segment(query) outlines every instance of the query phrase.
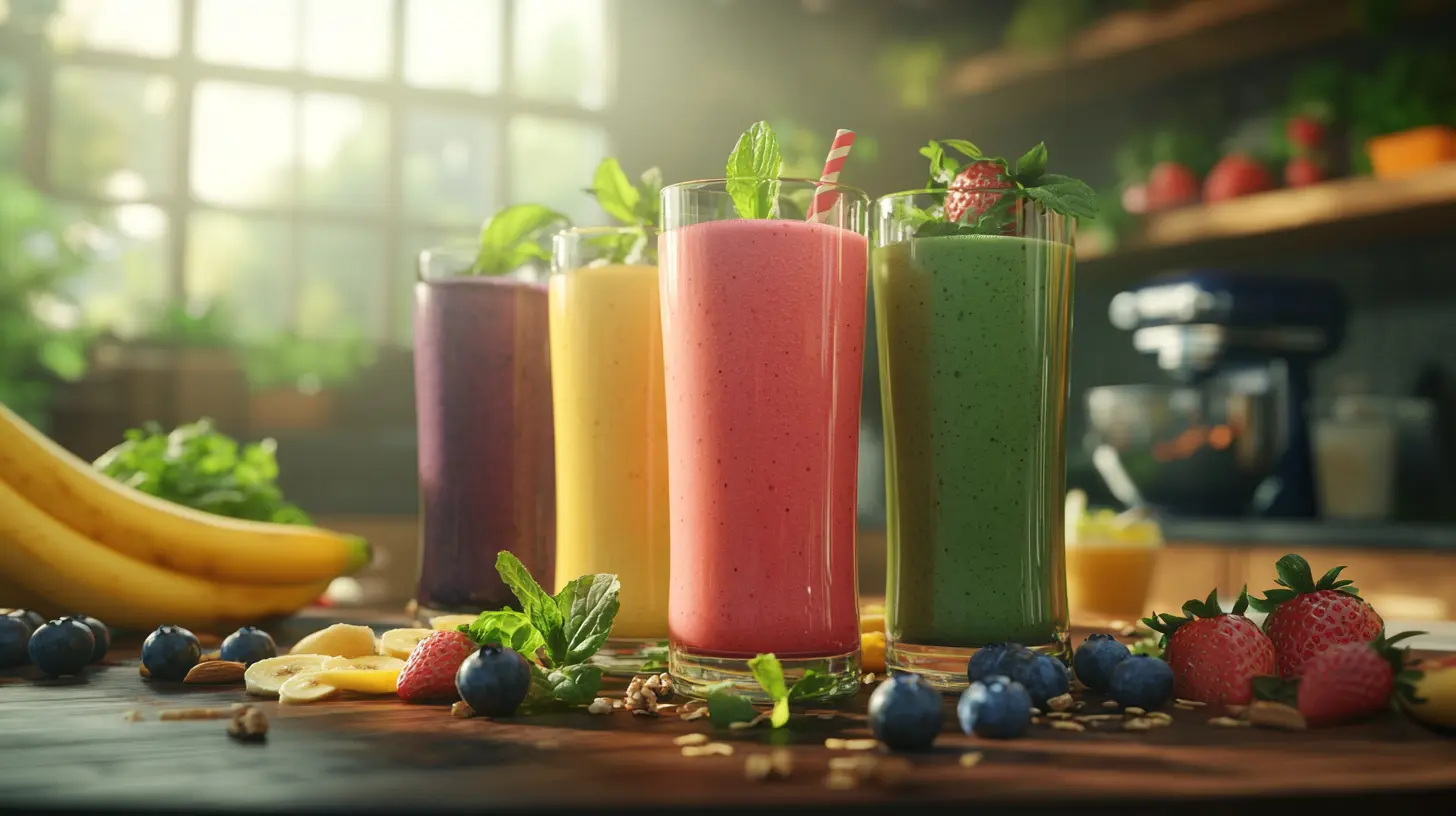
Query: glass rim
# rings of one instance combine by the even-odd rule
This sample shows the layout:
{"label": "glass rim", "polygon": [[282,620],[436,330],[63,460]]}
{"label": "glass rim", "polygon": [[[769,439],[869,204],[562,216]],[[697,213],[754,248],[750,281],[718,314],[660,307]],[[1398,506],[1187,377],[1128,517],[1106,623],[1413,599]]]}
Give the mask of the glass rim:
{"label": "glass rim", "polygon": [[[779,177],[772,180],[784,183],[807,186],[811,185],[817,187],[852,195],[856,195],[869,201],[869,195],[862,189],[837,182],[827,182],[817,179],[812,179],[797,177]],[[670,190],[700,188],[710,185],[725,185],[730,179],[722,178],[706,178],[674,183],[661,188],[663,192]]]}
{"label": "glass rim", "polygon": [[[904,190],[882,194],[875,199],[876,202],[897,199],[902,199],[920,195],[930,196],[947,194],[951,191],[947,188],[925,188]],[[978,192],[982,191],[995,192],[1006,192],[1009,188],[1002,187],[993,187],[985,185],[960,186],[955,191]]]}
{"label": "glass rim", "polygon": [[635,226],[615,225],[577,226],[566,227],[554,233],[553,237],[572,235],[595,235],[629,233],[636,232],[640,230],[656,230],[655,225],[644,224]]}

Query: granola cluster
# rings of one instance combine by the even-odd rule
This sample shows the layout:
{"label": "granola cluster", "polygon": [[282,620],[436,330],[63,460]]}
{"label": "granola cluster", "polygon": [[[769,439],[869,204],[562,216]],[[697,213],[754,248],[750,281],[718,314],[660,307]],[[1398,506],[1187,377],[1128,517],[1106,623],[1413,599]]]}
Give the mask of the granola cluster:
{"label": "granola cluster", "polygon": [[665,672],[659,674],[635,676],[630,682],[623,699],[623,707],[630,711],[643,711],[655,714],[659,703],[671,698],[673,694],[673,684],[669,674]]}

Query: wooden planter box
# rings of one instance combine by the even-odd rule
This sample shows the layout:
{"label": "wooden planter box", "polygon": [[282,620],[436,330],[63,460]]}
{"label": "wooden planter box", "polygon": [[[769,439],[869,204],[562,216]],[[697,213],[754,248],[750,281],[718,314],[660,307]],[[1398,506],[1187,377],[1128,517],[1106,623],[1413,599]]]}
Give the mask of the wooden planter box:
{"label": "wooden planter box", "polygon": [[1442,126],[1428,126],[1376,137],[1367,141],[1366,146],[1374,174],[1377,178],[1397,178],[1418,173],[1432,166],[1456,160],[1456,129]]}

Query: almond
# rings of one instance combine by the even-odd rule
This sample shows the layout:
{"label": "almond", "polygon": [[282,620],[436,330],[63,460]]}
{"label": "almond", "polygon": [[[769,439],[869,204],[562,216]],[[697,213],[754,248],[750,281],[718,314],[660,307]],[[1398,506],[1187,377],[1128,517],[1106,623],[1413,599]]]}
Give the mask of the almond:
{"label": "almond", "polygon": [[246,667],[242,662],[214,660],[199,663],[190,670],[184,679],[184,683],[195,684],[238,684],[243,682]]}

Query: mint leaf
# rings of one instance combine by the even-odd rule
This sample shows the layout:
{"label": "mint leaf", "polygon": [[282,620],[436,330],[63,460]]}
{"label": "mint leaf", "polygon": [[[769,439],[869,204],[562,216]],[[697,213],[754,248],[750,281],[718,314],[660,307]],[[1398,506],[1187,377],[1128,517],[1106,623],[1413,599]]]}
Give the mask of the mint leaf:
{"label": "mint leaf", "polygon": [[772,709],[770,721],[772,727],[776,729],[786,725],[790,717],[789,700],[786,696],[781,698],[776,699]]}
{"label": "mint leaf", "polygon": [[940,143],[932,140],[926,146],[921,148],[919,152],[930,160],[930,186],[944,188],[952,181],[959,168],[959,163],[947,157]]}
{"label": "mint leaf", "polygon": [[639,203],[635,210],[637,221],[648,226],[655,226],[659,220],[661,199],[660,195],[663,184],[661,168],[653,167],[641,173],[638,190],[640,195]]}
{"label": "mint leaf", "polygon": [[748,665],[755,679],[772,700],[776,701],[787,698],[789,692],[786,684],[781,665],[773,653],[761,654],[748,661]]}
{"label": "mint leaf", "polygon": [[521,604],[533,627],[540,633],[550,661],[554,665],[565,663],[568,650],[563,616],[555,598],[545,592],[536,582],[521,562],[509,551],[500,551],[495,565],[502,580],[512,591]]}
{"label": "mint leaf", "polygon": [[975,145],[967,140],[959,139],[946,139],[940,140],[940,144],[961,153],[972,160],[981,160],[985,157],[981,150]]}
{"label": "mint leaf", "polygon": [[740,137],[728,160],[725,177],[727,190],[740,217],[747,219],[771,218],[777,199],[779,186],[778,177],[782,162],[780,150],[775,134],[766,122],[759,121]]}
{"label": "mint leaf", "polygon": [[641,194],[628,178],[617,159],[609,157],[602,160],[595,171],[592,190],[600,207],[609,215],[625,224],[634,224],[638,222],[637,210],[642,198]]}
{"label": "mint leaf", "polygon": [[544,644],[544,640],[526,615],[508,608],[499,611],[483,612],[473,623],[456,627],[479,645],[494,643],[512,649],[530,660]]}
{"label": "mint leaf", "polygon": [[809,669],[793,684],[788,693],[788,699],[792,701],[807,700],[821,697],[831,691],[835,685],[835,681],[825,674]]}
{"label": "mint leaf", "polygon": [[509,273],[531,259],[550,259],[549,251],[540,244],[541,234],[556,225],[569,225],[570,221],[566,216],[547,207],[535,204],[517,204],[502,209],[483,226],[480,237],[479,248],[472,272],[479,275],[497,275]]}
{"label": "mint leaf", "polygon": [[560,660],[553,655],[553,660],[559,664],[582,663],[595,654],[608,638],[619,607],[620,584],[617,576],[609,574],[592,574],[582,576],[568,583],[555,597],[555,604],[562,618],[565,648]]}
{"label": "mint leaf", "polygon": [[1044,174],[1047,166],[1047,150],[1044,143],[1039,143],[1025,154],[1017,161],[1014,172],[1014,178],[1021,184],[1029,187],[1037,184]]}
{"label": "mint leaf", "polygon": [[1038,185],[1025,188],[1022,192],[1025,196],[1043,205],[1046,209],[1080,219],[1095,219],[1098,213],[1098,204],[1095,193],[1089,186],[1079,180],[1058,174],[1043,174]]}
{"label": "mint leaf", "polygon": [[549,692],[552,699],[567,705],[585,705],[591,703],[601,689],[602,669],[595,665],[587,664],[565,665],[548,672],[542,672],[544,678],[540,681]]}
{"label": "mint leaf", "polygon": [[730,684],[724,683],[709,688],[707,692],[707,702],[710,721],[715,727],[724,728],[735,722],[749,722],[759,715],[751,700],[728,690]]}

